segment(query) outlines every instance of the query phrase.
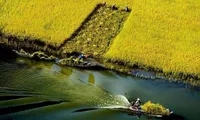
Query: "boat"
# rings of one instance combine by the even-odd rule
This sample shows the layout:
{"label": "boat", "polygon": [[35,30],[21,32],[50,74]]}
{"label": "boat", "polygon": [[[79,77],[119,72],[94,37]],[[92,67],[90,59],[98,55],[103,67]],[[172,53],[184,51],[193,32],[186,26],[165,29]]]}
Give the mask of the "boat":
{"label": "boat", "polygon": [[151,117],[156,118],[162,118],[167,117],[173,114],[173,110],[172,112],[171,110],[169,115],[155,114],[148,113],[142,110],[143,109],[138,109],[134,108],[131,106],[128,107],[124,108],[126,107],[113,108],[127,113],[129,114],[127,115],[135,116],[139,116],[143,115],[147,117],[150,117],[153,118]]}
{"label": "boat", "polygon": [[155,114],[148,113],[142,110],[143,109],[136,109],[131,107],[133,106],[131,106],[128,108],[130,112],[138,114],[141,114],[149,117],[153,117],[160,118],[168,116],[172,114],[173,114],[173,110],[172,112],[171,110],[169,115]]}
{"label": "boat", "polygon": [[66,58],[58,60],[59,61],[55,62],[61,65],[66,66],[76,67],[82,69],[90,69],[103,70],[105,69],[104,65],[103,65],[91,58],[89,59],[80,60],[80,59],[69,57],[71,58]]}

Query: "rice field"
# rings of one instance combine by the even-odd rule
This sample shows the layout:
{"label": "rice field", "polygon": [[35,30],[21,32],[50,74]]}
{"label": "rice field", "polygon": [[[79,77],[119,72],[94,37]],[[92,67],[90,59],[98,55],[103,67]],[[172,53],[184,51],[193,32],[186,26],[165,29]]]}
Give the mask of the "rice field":
{"label": "rice field", "polygon": [[119,33],[124,23],[128,17],[130,13],[131,12],[126,12],[123,8],[123,10],[118,9],[114,10],[111,10],[112,6],[106,5],[98,5],[98,6],[93,12],[87,19],[87,21],[82,24],[78,30],[60,47],[61,49],[60,51],[64,54],[69,53],[73,53],[74,51],[89,55],[96,57],[102,57],[106,52],[109,46],[112,41]]}
{"label": "rice field", "polygon": [[[33,39],[38,39],[53,45],[58,46],[70,37],[73,33],[81,24],[87,17],[91,13],[98,3],[103,3],[103,1],[101,0],[46,0],[0,0],[0,29],[4,34],[9,35],[17,36],[22,40],[26,37]],[[112,0],[103,0],[110,4],[115,4],[123,6],[128,5],[132,5],[132,0],[128,0],[124,1],[122,0],[118,1]]]}
{"label": "rice field", "polygon": [[[200,1],[196,0],[117,0],[55,0],[0,0],[0,32],[6,35],[17,36],[21,41],[26,38],[33,39],[38,39],[54,46],[60,46],[65,40],[69,40],[71,36],[82,24],[82,23],[94,9],[98,3],[107,2],[107,4],[111,5],[115,4],[123,8],[127,5],[133,10],[124,25],[120,33],[114,40],[104,57],[113,61],[122,61],[127,64],[131,65],[136,64],[148,66],[161,69],[165,72],[182,72],[190,74],[200,75]],[[93,52],[96,49],[92,48]]]}
{"label": "rice field", "polygon": [[152,67],[161,69],[165,72],[174,72],[172,73],[182,72],[190,74],[200,75],[200,11],[200,1],[192,0],[142,0],[140,1],[136,1],[133,3],[132,12],[125,24],[123,29],[114,41],[109,50],[106,54],[105,57],[114,61],[122,61],[127,64],[131,65],[136,64],[140,64]]}

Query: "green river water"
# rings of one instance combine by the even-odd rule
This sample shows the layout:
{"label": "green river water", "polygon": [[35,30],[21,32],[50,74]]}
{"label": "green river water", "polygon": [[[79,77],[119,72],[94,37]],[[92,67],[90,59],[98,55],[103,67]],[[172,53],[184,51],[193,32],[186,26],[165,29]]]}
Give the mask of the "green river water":
{"label": "green river water", "polygon": [[[138,117],[122,111],[113,109],[111,108],[127,107],[129,103],[128,100],[135,100],[138,96],[142,101],[143,103],[149,100],[156,103],[159,103],[173,110],[176,116],[164,119],[175,120],[200,120],[200,92],[197,88],[193,88],[188,85],[186,85],[179,83],[170,83],[164,80],[149,80],[118,74],[114,72],[105,70],[104,71],[84,70],[68,67],[62,67],[50,62],[36,61],[18,57],[9,57],[5,55],[0,55],[0,120],[68,120],[72,119],[83,120],[91,119],[100,120],[126,120],[124,119],[131,120],[138,119]],[[142,115],[139,119],[144,120],[149,119]]]}

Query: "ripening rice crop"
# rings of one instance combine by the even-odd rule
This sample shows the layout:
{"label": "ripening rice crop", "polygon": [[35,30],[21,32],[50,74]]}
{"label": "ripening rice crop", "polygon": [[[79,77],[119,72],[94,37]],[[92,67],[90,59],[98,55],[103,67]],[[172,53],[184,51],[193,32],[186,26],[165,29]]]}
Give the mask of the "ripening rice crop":
{"label": "ripening rice crop", "polygon": [[150,101],[147,102],[143,105],[141,107],[144,112],[155,115],[170,115],[170,111],[162,106],[163,105],[157,104],[155,104]]}
{"label": "ripening rice crop", "polygon": [[161,69],[165,72],[179,72],[200,74],[200,0],[125,0],[0,0],[0,29],[3,34],[17,36],[23,40],[24,37],[38,39],[51,44],[58,46],[64,42],[68,38],[81,26],[81,24],[93,10],[97,4],[106,1],[109,5],[115,4],[121,6],[127,5],[131,7],[132,11],[121,32],[113,42],[109,50],[106,54],[105,57],[114,61],[119,60],[131,64],[141,64]]}
{"label": "ripening rice crop", "polygon": [[102,6],[100,6],[94,10],[91,16],[87,18],[87,22],[83,24],[82,25],[78,31],[76,31],[76,35],[73,36],[65,42],[65,43],[61,48],[64,54],[65,53],[72,53],[75,51],[81,52],[84,54],[92,55],[96,57],[98,56],[102,56],[106,52],[108,47],[109,47],[110,43],[118,34],[123,25],[130,13],[120,9],[116,10],[112,10],[111,7],[113,7],[108,5],[104,6],[100,5]]}
{"label": "ripening rice crop", "polygon": [[[37,39],[56,45],[63,43],[63,41],[70,37],[72,33],[76,30],[92,11],[98,3],[103,3],[103,0],[4,0],[0,0],[0,29],[4,34],[9,35],[17,36],[21,38],[26,37]],[[132,0],[125,0],[127,1],[122,0],[118,1],[112,0],[104,0],[109,4],[114,4],[123,5],[123,6],[132,4]]]}
{"label": "ripening rice crop", "polygon": [[179,72],[200,74],[200,10],[200,0],[141,0],[139,1],[134,1],[133,3],[131,15],[130,15],[121,32],[114,41],[109,50],[106,54],[105,57],[114,61],[122,61],[128,64],[141,64],[152,67],[161,69],[165,72]]}

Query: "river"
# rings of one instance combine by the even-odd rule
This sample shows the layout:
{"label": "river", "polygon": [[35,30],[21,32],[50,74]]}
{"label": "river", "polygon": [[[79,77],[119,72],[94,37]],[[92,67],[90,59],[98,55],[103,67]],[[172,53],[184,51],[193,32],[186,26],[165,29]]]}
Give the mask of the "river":
{"label": "river", "polygon": [[12,57],[5,55],[0,55],[0,119],[5,120],[41,120],[66,120],[75,119],[79,120],[88,119],[93,119],[97,120],[108,119],[121,120],[123,119],[132,120],[136,119],[145,120],[149,119],[144,116],[135,116],[125,112],[110,108],[125,107],[129,104],[128,100],[134,100],[139,97],[143,103],[149,101],[149,100],[155,103],[159,103],[173,110],[177,117],[172,117],[167,119],[194,120],[200,120],[200,90],[181,83],[173,83],[163,80],[150,80],[118,74],[112,71],[106,70],[100,71],[79,69],[68,67],[62,67],[50,62],[36,61],[18,57]]}

